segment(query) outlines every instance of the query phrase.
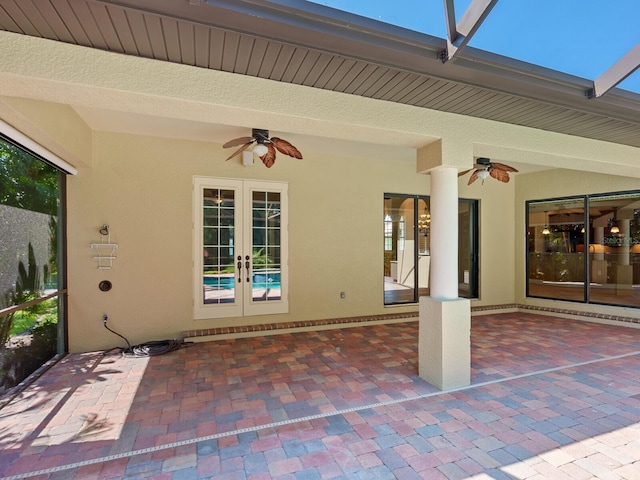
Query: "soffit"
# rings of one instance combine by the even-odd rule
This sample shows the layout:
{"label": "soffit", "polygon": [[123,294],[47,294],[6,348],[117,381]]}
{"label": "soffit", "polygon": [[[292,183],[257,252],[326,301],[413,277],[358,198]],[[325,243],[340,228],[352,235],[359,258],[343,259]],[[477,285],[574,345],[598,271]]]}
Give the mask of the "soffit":
{"label": "soffit", "polygon": [[0,10],[0,29],[110,51],[318,88],[600,140],[640,147],[640,96],[617,90],[597,99],[587,99],[585,93],[592,86],[588,81],[467,47],[454,64],[444,64],[436,57],[446,44],[444,40],[339,12],[327,18],[327,9],[309,4],[303,16],[297,8],[303,1],[278,2],[227,0],[139,0],[106,1],[90,0],[3,0]]}

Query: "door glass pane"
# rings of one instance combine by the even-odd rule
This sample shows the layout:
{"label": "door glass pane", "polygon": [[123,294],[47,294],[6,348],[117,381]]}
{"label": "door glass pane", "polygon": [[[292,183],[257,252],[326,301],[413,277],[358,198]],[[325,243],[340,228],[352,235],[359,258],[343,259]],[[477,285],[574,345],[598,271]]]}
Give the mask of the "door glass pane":
{"label": "door glass pane", "polygon": [[461,200],[458,204],[458,295],[462,298],[478,298],[477,289],[474,281],[476,268],[475,261],[475,243],[476,238],[475,231],[475,202]]}
{"label": "door glass pane", "polygon": [[592,302],[632,306],[640,306],[640,294],[636,286],[640,284],[640,228],[639,224],[640,194],[628,194],[591,198],[589,202],[589,222],[590,231],[589,254],[591,281],[589,287],[589,301]]}
{"label": "door glass pane", "polygon": [[277,192],[253,191],[252,196],[252,259],[251,264],[252,272],[251,297],[254,302],[266,302],[281,299],[281,194]]}
{"label": "door glass pane", "polygon": [[236,302],[236,287],[234,251],[235,241],[234,235],[235,229],[235,199],[233,190],[206,188],[204,192],[203,209],[203,295],[205,304],[227,303]]}
{"label": "door glass pane", "polygon": [[[419,296],[428,296],[430,292],[431,232],[431,209],[429,197],[386,194],[384,202],[383,223],[384,267],[384,301],[385,305],[417,302]],[[477,237],[477,218],[478,202],[474,200],[459,200],[459,235],[458,239],[459,253],[459,297],[478,298]]]}
{"label": "door glass pane", "polygon": [[534,297],[553,298],[566,300],[585,301],[585,292],[584,248],[585,242],[584,213],[584,200],[580,198],[528,203],[528,295]]}
{"label": "door glass pane", "polygon": [[[385,246],[384,257],[384,304],[413,303],[417,301],[416,284],[416,234],[417,230],[416,215],[416,198],[397,195],[386,195],[384,202],[384,242]],[[425,239],[424,232],[420,232],[417,237],[422,246],[424,255],[428,255],[428,243]]]}
{"label": "door glass pane", "polygon": [[425,296],[429,294],[430,264],[431,257],[430,250],[430,241],[431,217],[429,203],[429,199],[421,197],[416,199],[417,203],[416,236],[416,242],[418,267],[417,272],[418,276],[417,280],[418,292],[418,296]]}

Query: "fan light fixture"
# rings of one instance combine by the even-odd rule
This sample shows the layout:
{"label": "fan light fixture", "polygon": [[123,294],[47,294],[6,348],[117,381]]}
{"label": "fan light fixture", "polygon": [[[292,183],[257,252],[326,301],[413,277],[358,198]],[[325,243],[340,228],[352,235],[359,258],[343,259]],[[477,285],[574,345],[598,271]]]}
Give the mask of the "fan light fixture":
{"label": "fan light fixture", "polygon": [[485,169],[481,170],[479,170],[477,174],[478,178],[479,178],[483,181],[490,175],[489,171]]}
{"label": "fan light fixture", "polygon": [[467,184],[469,185],[476,181],[479,177],[484,185],[484,180],[488,178],[489,176],[501,182],[506,183],[510,180],[509,172],[518,172],[518,170],[508,165],[502,163],[492,162],[489,158],[481,157],[475,160],[474,168],[459,173],[458,176],[462,176],[471,171],[473,171]]}
{"label": "fan light fixture", "polygon": [[[297,159],[302,159],[302,155],[298,149],[286,140],[276,137],[269,137],[269,131],[261,129],[253,128],[251,137],[242,137],[234,139],[224,144],[222,148],[236,147],[240,147],[225,160],[229,160],[238,155],[242,154],[242,164],[246,166],[253,164],[253,153],[259,158],[268,169],[275,163],[276,151]],[[255,143],[255,146],[250,150],[247,149]]]}
{"label": "fan light fixture", "polygon": [[253,149],[253,153],[259,156],[260,157],[268,153],[268,147],[262,143],[258,143]]}

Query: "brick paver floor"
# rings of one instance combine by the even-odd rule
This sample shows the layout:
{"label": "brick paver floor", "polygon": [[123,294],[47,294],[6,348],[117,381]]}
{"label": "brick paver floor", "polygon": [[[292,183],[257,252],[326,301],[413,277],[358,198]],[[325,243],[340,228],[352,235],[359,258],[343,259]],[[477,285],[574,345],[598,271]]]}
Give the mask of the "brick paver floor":
{"label": "brick paver floor", "polygon": [[472,386],[441,393],[417,376],[418,323],[413,322],[200,343],[160,356],[141,359],[95,353],[67,355],[0,411],[0,478],[76,479],[145,478],[162,479],[329,479],[333,478],[410,479],[640,479],[640,329],[569,320],[528,313],[507,313],[472,317]]}

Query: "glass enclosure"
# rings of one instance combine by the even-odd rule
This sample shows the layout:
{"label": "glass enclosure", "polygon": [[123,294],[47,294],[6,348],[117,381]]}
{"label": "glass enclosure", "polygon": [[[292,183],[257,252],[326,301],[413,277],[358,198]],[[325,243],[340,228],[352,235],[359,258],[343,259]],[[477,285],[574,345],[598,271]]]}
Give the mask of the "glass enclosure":
{"label": "glass enclosure", "polygon": [[18,384],[57,353],[65,350],[64,322],[60,321],[63,317],[64,283],[62,268],[62,203],[65,175],[34,155],[0,136],[0,253],[0,393]]}
{"label": "glass enclosure", "polygon": [[640,191],[527,202],[527,228],[528,238],[527,269],[528,273],[527,296],[635,307],[640,306],[640,232],[639,219],[640,213]]}
{"label": "glass enclosure", "polygon": [[[419,297],[429,295],[430,267],[431,258],[430,243],[431,224],[430,201],[428,196],[411,196],[386,193],[384,201],[383,233],[384,237],[384,305],[408,303],[416,303]],[[459,233],[458,242],[459,260],[459,296],[467,298],[477,298],[477,201],[460,199],[459,204]]]}

